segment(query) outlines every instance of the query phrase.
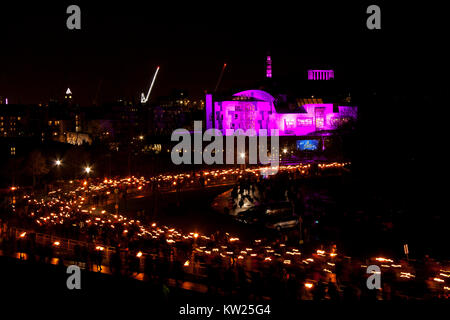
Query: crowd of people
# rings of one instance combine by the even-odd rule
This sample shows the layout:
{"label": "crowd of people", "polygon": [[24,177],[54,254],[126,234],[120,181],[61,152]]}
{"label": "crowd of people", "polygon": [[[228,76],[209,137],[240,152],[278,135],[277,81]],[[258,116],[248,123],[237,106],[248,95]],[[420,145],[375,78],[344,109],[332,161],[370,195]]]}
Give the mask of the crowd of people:
{"label": "crowd of people", "polygon": [[[419,267],[408,261],[396,261],[381,257],[361,260],[344,256],[333,243],[315,244],[317,249],[310,252],[302,251],[298,244],[294,244],[281,239],[256,239],[249,244],[225,232],[206,235],[185,232],[150,221],[145,217],[141,220],[129,218],[126,213],[108,212],[102,207],[124,194],[128,197],[140,192],[151,192],[160,182],[172,187],[195,178],[187,175],[152,179],[135,178],[77,181],[50,193],[41,199],[28,194],[21,195],[21,199],[14,203],[13,212],[2,218],[2,249],[5,254],[17,253],[34,261],[47,262],[55,256],[60,263],[77,263],[89,270],[100,271],[106,266],[110,273],[125,276],[143,275],[144,280],[164,283],[173,278],[179,284],[186,280],[202,283],[207,287],[210,294],[227,295],[236,295],[257,300],[265,298],[288,300],[328,300],[438,298],[448,298],[448,279],[450,272],[447,266],[431,261],[426,265]],[[232,193],[232,197],[243,196],[251,197],[253,201],[265,202],[286,200],[292,203],[293,213],[301,216],[305,214],[305,195],[298,178],[310,174],[306,169],[298,166],[281,170],[277,176],[262,180],[255,169],[245,172],[231,171],[202,174],[203,181],[234,179],[240,180]],[[367,277],[366,269],[368,264],[379,264],[383,271],[383,289],[370,291],[365,284]],[[50,242],[39,241],[39,234],[50,234],[61,239],[72,239],[78,241],[73,247],[63,249],[62,240]]]}

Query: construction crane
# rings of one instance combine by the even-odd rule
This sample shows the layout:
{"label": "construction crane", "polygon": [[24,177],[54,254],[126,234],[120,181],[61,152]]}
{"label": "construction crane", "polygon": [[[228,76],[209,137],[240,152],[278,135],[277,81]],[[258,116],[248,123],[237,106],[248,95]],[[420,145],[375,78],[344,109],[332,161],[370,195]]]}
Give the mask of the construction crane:
{"label": "construction crane", "polygon": [[227,65],[225,62],[221,71],[220,75],[214,90],[214,92],[215,94],[221,82],[225,69]]}
{"label": "construction crane", "polygon": [[141,103],[145,103],[149,100],[150,94],[152,89],[157,76],[158,72],[160,68],[159,66],[158,66],[153,77],[153,79],[152,81],[149,89],[147,95],[146,95],[143,93],[141,93]]}

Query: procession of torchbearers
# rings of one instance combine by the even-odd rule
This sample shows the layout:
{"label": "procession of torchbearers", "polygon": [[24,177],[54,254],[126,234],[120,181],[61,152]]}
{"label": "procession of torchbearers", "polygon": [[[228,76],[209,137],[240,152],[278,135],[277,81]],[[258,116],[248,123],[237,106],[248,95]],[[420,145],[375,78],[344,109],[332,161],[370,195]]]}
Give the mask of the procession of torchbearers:
{"label": "procession of torchbearers", "polygon": [[[224,231],[208,235],[180,230],[157,223],[141,212],[134,216],[119,212],[118,201],[141,195],[147,195],[159,191],[178,191],[190,188],[203,188],[208,185],[233,184],[240,190],[250,181],[261,181],[261,168],[204,170],[199,172],[157,176],[148,179],[133,177],[117,179],[94,179],[66,181],[56,189],[40,196],[18,189],[11,190],[13,199],[7,212],[3,213],[1,219],[1,248],[3,254],[14,254],[20,258],[47,261],[57,257],[61,264],[75,263],[87,269],[101,271],[106,269],[113,274],[136,277],[146,281],[164,282],[174,278],[176,286],[186,280],[206,284],[209,293],[221,295],[236,295],[254,299],[323,300],[344,300],[447,299],[450,291],[450,265],[430,259],[417,263],[405,259],[397,260],[388,257],[358,258],[343,255],[335,243],[318,244],[314,249],[293,242],[286,238],[242,240]],[[281,166],[278,175],[288,175],[290,180],[314,174],[324,174],[345,168],[346,163],[329,163],[313,167],[309,164]],[[368,290],[366,283],[368,265],[379,265],[382,271],[382,288],[378,290]],[[264,181],[265,186],[274,188],[278,180],[276,176]],[[115,208],[111,212],[105,208],[113,203]],[[237,196],[235,191],[230,200],[236,203]]]}

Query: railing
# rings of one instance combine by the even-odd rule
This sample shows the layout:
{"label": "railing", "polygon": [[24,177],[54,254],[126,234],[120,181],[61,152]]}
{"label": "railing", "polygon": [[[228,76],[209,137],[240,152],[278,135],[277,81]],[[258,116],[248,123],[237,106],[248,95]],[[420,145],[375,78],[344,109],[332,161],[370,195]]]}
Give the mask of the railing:
{"label": "railing", "polygon": [[[34,234],[35,243],[44,246],[51,246],[55,249],[56,255],[63,255],[66,259],[75,258],[75,247],[79,245],[79,248],[89,248],[89,242],[70,239],[43,233],[37,233],[31,230],[20,228],[12,227],[8,230],[10,235],[14,234],[17,241],[23,238],[21,235],[25,234],[27,236]],[[206,275],[206,264],[202,262],[194,262],[192,256],[190,259],[190,266],[184,269],[185,272],[197,278],[204,278]],[[109,247],[99,243],[97,243],[93,246],[99,246],[103,247],[103,258],[104,264],[109,263],[111,257],[117,250],[113,247]],[[144,259],[140,259],[139,267],[142,271],[144,264]],[[154,253],[142,253],[145,255],[150,255],[157,257],[158,255]]]}
{"label": "railing", "polygon": [[[53,246],[55,250],[59,253],[64,253],[75,254],[75,247],[84,248],[82,247],[89,248],[89,243],[87,242],[64,238],[57,236],[46,234],[41,233],[37,233],[32,230],[12,227],[11,230],[15,235],[15,239],[20,239],[23,234],[27,235],[34,234],[36,244],[44,246]],[[116,252],[115,247],[109,247],[99,243],[94,244],[103,247],[105,261],[109,261],[111,255]]]}

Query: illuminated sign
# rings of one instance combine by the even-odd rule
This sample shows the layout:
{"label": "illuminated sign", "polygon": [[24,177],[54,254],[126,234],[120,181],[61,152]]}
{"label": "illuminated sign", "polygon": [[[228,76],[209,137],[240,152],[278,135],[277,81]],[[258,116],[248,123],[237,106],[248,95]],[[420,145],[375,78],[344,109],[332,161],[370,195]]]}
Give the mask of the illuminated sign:
{"label": "illuminated sign", "polygon": [[297,140],[297,149],[304,151],[306,150],[309,151],[313,151],[318,150],[319,142],[318,140]]}

